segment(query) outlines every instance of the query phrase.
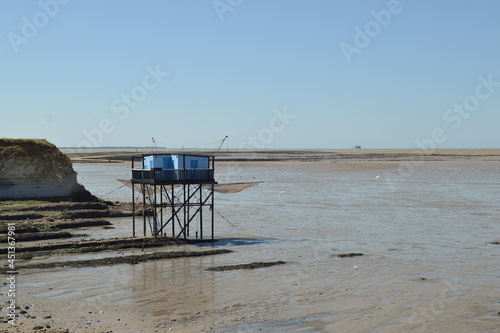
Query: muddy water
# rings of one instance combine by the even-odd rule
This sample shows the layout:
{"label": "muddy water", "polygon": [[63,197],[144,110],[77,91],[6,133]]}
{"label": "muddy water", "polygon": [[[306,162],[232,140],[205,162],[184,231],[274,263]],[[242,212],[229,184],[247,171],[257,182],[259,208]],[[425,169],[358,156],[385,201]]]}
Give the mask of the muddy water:
{"label": "muddy water", "polygon": [[[409,331],[432,332],[498,332],[500,325],[500,246],[487,243],[500,240],[500,164],[492,162],[427,162],[416,168],[401,169],[400,165],[391,163],[280,163],[220,164],[216,178],[221,182],[259,180],[265,183],[237,194],[217,194],[216,208],[233,226],[216,213],[216,236],[227,239],[215,245],[233,249],[234,253],[210,257],[168,260],[121,266],[20,273],[19,280],[20,299],[54,309],[53,317],[66,320],[68,327],[83,332],[91,328],[107,328],[117,332],[145,332],[173,330],[191,332],[206,330],[234,332],[272,331],[321,332],[396,332]],[[109,200],[130,200],[130,189],[121,188],[115,178],[130,178],[128,164],[76,164],[80,182],[95,194]],[[206,268],[219,265],[279,260],[288,261],[286,265],[248,271],[207,272]],[[115,220],[117,228],[96,237],[124,235],[130,233],[130,219]],[[362,252],[363,256],[338,259],[337,253]],[[190,244],[186,249],[197,248]]]}

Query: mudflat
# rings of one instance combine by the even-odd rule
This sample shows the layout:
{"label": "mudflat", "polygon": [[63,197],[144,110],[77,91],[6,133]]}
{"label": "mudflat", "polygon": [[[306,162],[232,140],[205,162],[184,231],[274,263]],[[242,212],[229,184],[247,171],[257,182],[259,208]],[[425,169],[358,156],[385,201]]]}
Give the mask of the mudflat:
{"label": "mudflat", "polygon": [[[264,181],[258,186],[235,195],[217,196],[216,207],[233,225],[219,218],[216,225],[217,242],[213,244],[181,244],[144,248],[121,248],[92,253],[56,253],[19,261],[19,265],[67,261],[88,260],[174,251],[188,252],[227,248],[232,251],[222,254],[78,268],[53,268],[20,270],[16,277],[17,301],[21,311],[14,332],[32,332],[35,326],[50,332],[211,332],[250,332],[259,331],[284,332],[369,332],[496,332],[500,323],[500,299],[498,266],[500,237],[498,195],[500,187],[500,152],[496,150],[434,151],[440,155],[389,151],[385,156],[379,151],[368,153],[362,149],[347,152],[354,158],[333,158],[338,151],[324,153],[332,158],[310,159],[324,152],[275,152],[255,158],[251,156],[219,164],[218,172],[236,169],[232,181],[244,177]],[[109,218],[114,229],[67,229],[73,233],[108,239],[130,236],[130,217]],[[115,163],[101,163],[94,170],[113,170]],[[43,240],[33,244],[57,243],[61,240]],[[93,187],[90,178],[85,175],[87,189]],[[4,323],[0,328],[10,332],[13,328]],[[8,286],[4,285],[0,291],[7,296]],[[278,263],[274,266],[251,263]]]}
{"label": "mudflat", "polygon": [[426,147],[422,149],[323,149],[295,150],[291,149],[283,150],[222,150],[218,151],[210,150],[175,150],[153,149],[127,149],[123,148],[111,149],[60,149],[75,162],[117,162],[130,161],[132,156],[139,156],[143,154],[155,153],[176,154],[184,153],[188,154],[215,155],[217,161],[317,161],[384,161],[434,161],[467,160],[500,161],[500,149],[433,149]]}

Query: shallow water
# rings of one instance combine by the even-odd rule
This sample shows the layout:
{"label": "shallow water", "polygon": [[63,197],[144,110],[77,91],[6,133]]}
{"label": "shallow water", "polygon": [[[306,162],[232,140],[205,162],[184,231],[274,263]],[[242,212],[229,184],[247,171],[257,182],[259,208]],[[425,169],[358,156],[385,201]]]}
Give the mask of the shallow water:
{"label": "shallow water", "polygon": [[[221,181],[265,181],[258,186],[236,194],[216,194],[216,210],[232,223],[234,227],[216,213],[215,237],[226,239],[214,245],[233,249],[234,253],[209,257],[156,261],[132,265],[22,273],[20,288],[31,302],[50,302],[73,308],[72,312],[113,308],[107,314],[113,318],[133,317],[142,318],[142,324],[158,328],[194,331],[214,329],[221,332],[250,331],[346,332],[453,331],[457,332],[496,331],[500,324],[500,286],[500,246],[487,243],[499,239],[500,164],[492,162],[427,162],[401,175],[398,164],[384,163],[275,163],[220,164],[215,177]],[[114,179],[130,177],[129,164],[75,164],[81,183],[94,194],[108,200],[131,201],[130,189],[124,188]],[[204,271],[212,266],[283,260],[289,264],[262,269],[219,272]],[[98,231],[96,237],[129,236],[131,219],[118,219],[115,230]],[[364,256],[338,259],[337,253],[362,252]]]}

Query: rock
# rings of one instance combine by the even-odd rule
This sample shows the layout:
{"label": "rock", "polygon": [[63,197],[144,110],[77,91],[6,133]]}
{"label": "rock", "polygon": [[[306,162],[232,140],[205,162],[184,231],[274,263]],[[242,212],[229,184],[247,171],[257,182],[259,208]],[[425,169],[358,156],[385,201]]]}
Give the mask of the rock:
{"label": "rock", "polygon": [[78,184],[76,173],[69,158],[65,155],[54,145],[45,140],[15,139],[0,139],[0,182],[0,200],[56,198],[66,198],[75,201],[91,201],[96,199],[82,185]]}
{"label": "rock", "polygon": [[348,253],[346,254],[340,254],[336,256],[340,258],[348,257],[361,256],[365,254],[361,253]]}

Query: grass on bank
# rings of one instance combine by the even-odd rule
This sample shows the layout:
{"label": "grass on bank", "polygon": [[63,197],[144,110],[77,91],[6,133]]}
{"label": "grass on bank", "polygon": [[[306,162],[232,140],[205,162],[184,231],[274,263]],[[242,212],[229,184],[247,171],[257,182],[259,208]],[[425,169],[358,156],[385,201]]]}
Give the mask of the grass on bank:
{"label": "grass on bank", "polygon": [[[101,266],[112,266],[120,264],[136,264],[147,261],[169,259],[184,258],[206,256],[230,253],[234,251],[224,249],[219,249],[215,250],[195,251],[182,251],[162,252],[158,252],[147,254],[122,256],[120,257],[114,257],[95,259],[82,260],[59,262],[37,263],[21,265],[16,266],[17,270],[34,269],[70,268],[96,267]],[[1,274],[6,274],[9,269],[3,267],[0,271]]]}
{"label": "grass on bank", "polygon": [[71,202],[67,200],[57,199],[53,199],[55,200],[6,200],[0,201],[0,211],[14,210],[19,209],[24,209],[37,206],[39,205],[46,204],[66,202]]}

